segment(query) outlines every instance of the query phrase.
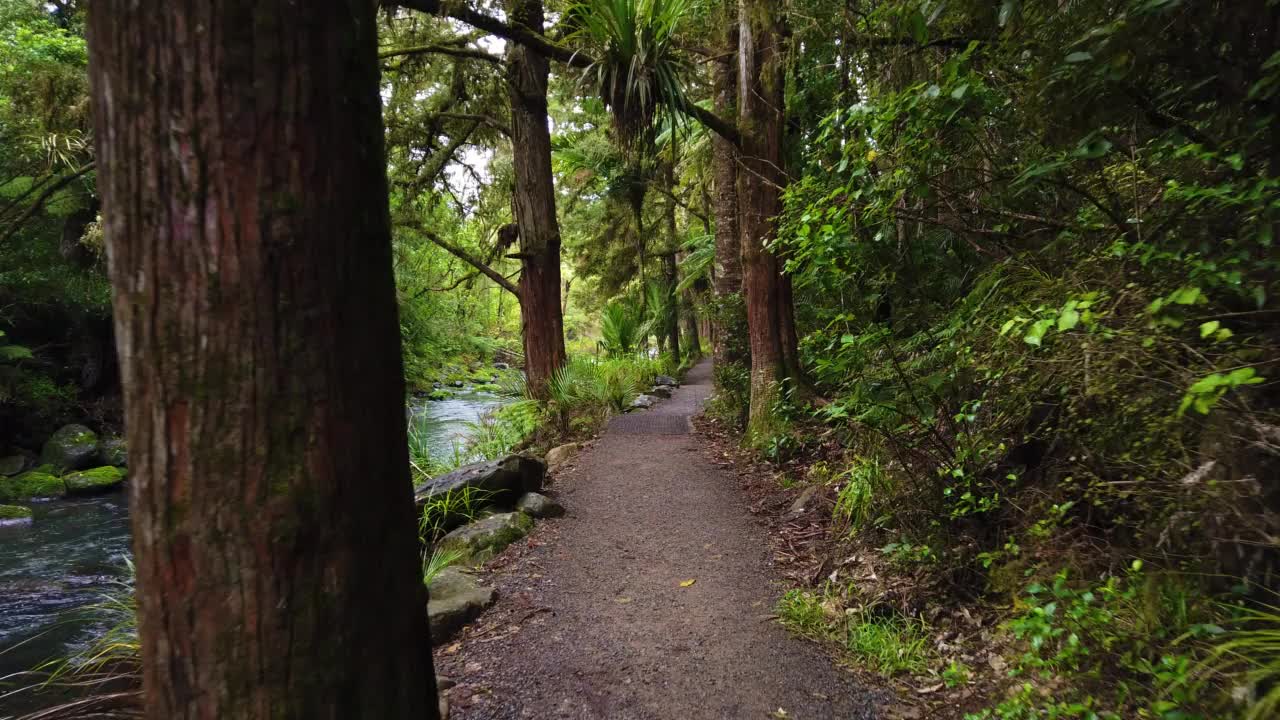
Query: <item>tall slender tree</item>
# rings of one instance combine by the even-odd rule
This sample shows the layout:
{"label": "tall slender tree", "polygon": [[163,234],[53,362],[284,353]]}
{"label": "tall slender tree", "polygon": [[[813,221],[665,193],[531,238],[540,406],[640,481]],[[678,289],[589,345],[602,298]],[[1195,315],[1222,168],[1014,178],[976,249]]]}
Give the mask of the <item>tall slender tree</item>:
{"label": "tall slender tree", "polygon": [[283,0],[91,3],[91,68],[104,220],[126,404],[146,715],[153,720],[368,718],[433,718],[437,711],[423,586],[420,579],[406,452],[403,382],[392,268],[373,2],[349,0],[299,7]]}
{"label": "tall slender tree", "polygon": [[[717,134],[712,137],[712,158],[714,189],[715,243],[715,268],[713,290],[717,303],[714,351],[715,362],[723,366],[745,360],[737,349],[746,343],[730,334],[746,324],[738,322],[742,311],[738,298],[742,290],[742,271],[737,178],[738,147],[728,139]],[[713,66],[713,98],[715,113],[731,121],[736,120],[736,90],[735,59],[738,48],[738,31],[732,10],[723,13],[725,26],[722,39],[721,52]]]}

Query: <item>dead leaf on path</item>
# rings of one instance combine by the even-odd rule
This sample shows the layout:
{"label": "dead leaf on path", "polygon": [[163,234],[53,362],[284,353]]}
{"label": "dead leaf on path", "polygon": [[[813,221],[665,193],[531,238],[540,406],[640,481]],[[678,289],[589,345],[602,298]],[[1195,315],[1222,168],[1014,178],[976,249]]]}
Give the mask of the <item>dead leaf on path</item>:
{"label": "dead leaf on path", "polygon": [[939,683],[932,686],[917,688],[916,691],[919,694],[929,694],[937,691],[943,688],[945,683]]}
{"label": "dead leaf on path", "polygon": [[624,604],[632,602],[632,598],[628,597],[617,597],[614,601],[620,604]]}
{"label": "dead leaf on path", "polygon": [[461,643],[454,643],[448,647],[444,650],[444,654],[449,654],[449,655],[457,653],[461,648]]}
{"label": "dead leaf on path", "polygon": [[689,579],[679,583],[680,587],[685,588],[692,586],[696,583],[696,579]]}
{"label": "dead leaf on path", "polygon": [[784,720],[788,719],[792,717],[787,711],[780,707],[770,715],[770,716],[779,720]]}

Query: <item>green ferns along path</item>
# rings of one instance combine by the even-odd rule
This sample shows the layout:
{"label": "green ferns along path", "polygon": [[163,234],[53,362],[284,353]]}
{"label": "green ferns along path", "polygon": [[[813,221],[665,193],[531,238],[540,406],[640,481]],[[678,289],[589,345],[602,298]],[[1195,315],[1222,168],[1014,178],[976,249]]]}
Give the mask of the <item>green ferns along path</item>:
{"label": "green ferns along path", "polygon": [[735,476],[711,463],[702,440],[691,432],[689,420],[711,391],[711,365],[706,361],[689,373],[686,384],[653,410],[619,417],[552,485],[569,512],[564,519],[541,524],[527,543],[515,546],[491,565],[489,579],[499,590],[499,603],[457,641],[437,650],[437,672],[459,683],[447,691],[451,719],[506,718],[754,718],[775,717],[856,719],[873,717],[879,695],[861,687],[817,646],[789,634],[771,615],[781,589],[774,581],[765,531],[751,517]]}

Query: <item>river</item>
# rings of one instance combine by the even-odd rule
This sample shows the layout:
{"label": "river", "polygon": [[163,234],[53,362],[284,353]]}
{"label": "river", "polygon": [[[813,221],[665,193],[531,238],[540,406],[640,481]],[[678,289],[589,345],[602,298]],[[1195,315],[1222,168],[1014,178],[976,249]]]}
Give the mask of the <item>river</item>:
{"label": "river", "polygon": [[[0,527],[0,678],[35,667],[44,662],[76,653],[104,631],[82,608],[101,602],[105,593],[117,589],[126,575],[130,541],[127,501],[124,492],[93,498],[32,503],[33,522],[26,526]],[[467,390],[442,401],[413,400],[409,408],[417,431],[441,457],[451,457],[455,443],[465,442],[469,424],[504,402],[500,396]],[[12,697],[9,702],[0,701],[0,718],[22,709]],[[7,686],[0,681],[0,696]]]}

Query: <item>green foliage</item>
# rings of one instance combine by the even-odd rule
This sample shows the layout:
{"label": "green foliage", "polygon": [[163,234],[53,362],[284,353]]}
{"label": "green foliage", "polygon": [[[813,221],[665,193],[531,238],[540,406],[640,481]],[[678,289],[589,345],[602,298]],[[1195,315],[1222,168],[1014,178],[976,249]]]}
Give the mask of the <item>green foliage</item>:
{"label": "green foliage", "polygon": [[615,301],[605,305],[601,312],[601,345],[610,358],[619,358],[634,355],[641,345],[647,338],[649,327],[635,307],[622,301]]}
{"label": "green foliage", "polygon": [[424,546],[428,546],[453,528],[474,520],[482,509],[492,502],[493,496],[492,492],[471,486],[464,486],[432,497],[423,504],[419,521],[419,539]]}
{"label": "green foliage", "polygon": [[787,592],[780,600],[776,610],[782,622],[796,632],[820,640],[836,643],[852,659],[887,677],[902,673],[920,673],[926,669],[929,659],[927,627],[919,620],[890,615],[879,615],[864,611],[840,611],[819,593],[795,589]]}
{"label": "green foliage", "polygon": [[680,52],[676,34],[679,24],[691,14],[691,4],[686,0],[580,0],[569,7],[567,25],[572,28],[571,37],[596,51],[596,61],[583,75],[611,110],[615,127],[625,142],[637,142],[653,125],[659,112],[675,113],[688,105],[684,90],[685,76],[689,73],[690,65]]}
{"label": "green foliage", "polygon": [[837,477],[839,485],[833,513],[837,526],[845,529],[849,532],[856,532],[866,527],[874,518],[874,510],[876,498],[886,483],[884,472],[879,461],[873,458],[866,458],[852,465]]}
{"label": "green foliage", "polygon": [[1244,715],[1245,720],[1262,720],[1275,717],[1280,711],[1280,608],[1264,605],[1259,607],[1234,608],[1235,617],[1231,627],[1221,634],[1199,669],[1206,670],[1213,676],[1243,679],[1248,685],[1251,697]]}
{"label": "green foliage", "polygon": [[598,360],[588,357],[574,357],[556,373],[550,385],[551,400],[558,412],[578,419],[585,427],[594,429],[600,426],[608,416],[625,412],[632,400],[652,383],[654,377],[665,370],[665,361],[643,359],[632,356]]}
{"label": "green foliage", "polygon": [[458,563],[465,556],[462,551],[455,549],[435,549],[428,554],[424,553],[422,575],[424,584],[429,588],[437,576],[445,569]]}

